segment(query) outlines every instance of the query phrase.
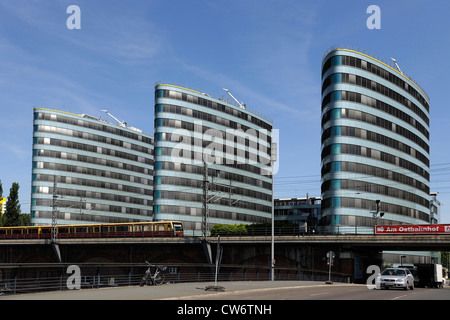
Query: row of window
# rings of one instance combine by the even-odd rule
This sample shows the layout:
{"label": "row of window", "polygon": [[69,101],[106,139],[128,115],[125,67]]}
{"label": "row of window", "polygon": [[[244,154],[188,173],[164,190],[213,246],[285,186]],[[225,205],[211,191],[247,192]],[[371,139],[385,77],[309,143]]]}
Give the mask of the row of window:
{"label": "row of window", "polygon": [[[230,135],[229,129],[237,130],[241,130],[243,135],[251,135],[264,141],[265,142],[271,142],[271,138],[270,135],[267,135],[267,129],[262,128],[258,130],[252,128],[243,124],[223,118],[219,116],[213,115],[209,113],[203,112],[193,109],[183,107],[175,105],[165,104],[156,104],[155,107],[155,116],[158,117],[158,113],[162,112],[185,115],[193,118],[206,121],[224,126],[227,128],[227,133],[223,136]],[[206,131],[203,129],[203,133]]]}
{"label": "row of window", "polygon": [[259,118],[251,116],[248,112],[244,112],[237,109],[216,102],[209,99],[206,99],[193,95],[172,90],[160,89],[155,91],[155,101],[159,98],[167,98],[184,101],[206,107],[231,115],[252,123],[260,127],[268,130],[272,130],[272,126],[266,122],[259,119]]}
{"label": "row of window", "polygon": [[325,163],[322,168],[322,177],[325,177],[328,173],[335,172],[346,172],[355,173],[377,177],[393,181],[409,186],[413,187],[424,192],[429,195],[430,189],[428,185],[422,182],[407,175],[402,174],[391,170],[387,170],[383,168],[367,165],[362,163],[334,161]]}
{"label": "row of window", "polygon": [[[367,123],[378,126],[396,133],[414,142],[422,147],[425,151],[429,152],[429,145],[425,141],[415,134],[409,130],[393,122],[371,114],[357,110],[353,109],[343,108],[336,108],[329,110],[323,115],[322,120],[322,129],[328,121],[342,118],[347,119],[351,119]],[[425,132],[428,134],[428,131]]]}
{"label": "row of window", "polygon": [[[158,190],[154,190],[154,199],[156,204],[158,199],[171,200],[175,200],[201,203],[203,199],[203,194],[195,194],[187,192],[174,191]],[[212,200],[212,204],[230,207],[232,202],[234,208],[240,208],[262,212],[271,213],[271,205],[263,205],[259,203],[254,203],[241,200],[237,201],[234,201],[224,197],[217,197]]]}
{"label": "row of window", "polygon": [[[261,143],[245,138],[246,133],[242,132],[245,135],[236,135],[230,132],[224,132],[216,129],[206,128],[205,132],[200,135],[201,139],[196,138],[197,134],[185,135],[175,132],[173,133],[159,132],[155,134],[155,141],[167,141],[187,144],[188,145],[197,146],[205,148],[212,144],[227,150],[228,153],[232,153],[233,148],[235,155],[246,147],[252,148],[268,156],[270,155],[270,147],[267,147],[267,143]],[[155,153],[157,155],[156,150]]]}
{"label": "row of window", "polygon": [[387,185],[382,185],[359,180],[334,179],[322,182],[322,194],[330,190],[352,190],[356,192],[378,194],[387,196],[412,202],[425,207],[429,208],[429,200],[412,193],[399,189],[391,187]]}
{"label": "row of window", "polygon": [[[398,118],[410,124],[415,128],[415,119],[404,112],[382,101],[376,99],[372,97],[364,95],[360,93],[349,91],[343,91],[339,90],[330,92],[323,97],[322,104],[322,112],[330,102],[341,101],[347,101],[359,103],[379,110],[385,112]],[[422,120],[429,126],[429,120],[427,116],[423,114]]]}
{"label": "row of window", "polygon": [[[369,227],[373,228],[374,224],[374,218],[370,217],[359,216],[347,215],[327,215],[323,217],[320,222],[320,225],[329,226],[329,225],[336,226],[348,226],[365,227]],[[401,224],[400,222],[384,219],[378,218],[376,223],[380,225],[384,225]]]}
{"label": "row of window", "polygon": [[[208,217],[210,218],[228,219],[228,220],[253,223],[270,223],[271,219],[256,215],[245,213],[241,213],[222,210],[208,209]],[[202,209],[198,208],[182,206],[170,205],[155,205],[155,209],[154,213],[169,214],[185,215],[189,216],[202,217]],[[188,230],[188,220],[183,222],[185,230]],[[196,229],[192,227],[191,230]],[[193,221],[192,224],[196,224]]]}
{"label": "row of window", "polygon": [[369,79],[359,76],[351,74],[343,73],[336,73],[329,76],[324,82],[322,89],[322,94],[329,85],[336,83],[345,83],[357,85],[366,88],[384,95],[403,105],[417,114],[423,119],[428,119],[428,117],[418,106],[402,95],[395,91],[389,88]]}
{"label": "row of window", "polygon": [[[122,195],[105,193],[94,191],[83,190],[75,189],[61,188],[57,188],[58,195],[63,196],[70,196],[80,198],[86,198],[97,199],[119,202],[123,205],[132,204],[147,206],[152,206],[152,200],[149,198],[140,198]],[[53,187],[41,186],[32,186],[32,194],[53,194]]]}
{"label": "row of window", "polygon": [[[270,202],[272,198],[270,194],[263,193],[257,191],[230,185],[226,185],[218,184],[213,182],[209,184],[209,192],[219,192],[222,196],[230,194],[244,196]],[[184,190],[189,190],[193,188],[200,189],[203,187],[203,181],[189,178],[185,178],[165,176],[155,176],[155,185],[163,184],[164,185],[174,185],[176,186],[189,187]]]}
{"label": "row of window", "polygon": [[368,113],[357,110],[345,108],[337,108],[336,111],[331,111],[331,113],[325,114],[322,123],[325,124],[325,120],[328,119],[347,118],[356,120],[376,125],[385,129],[390,130],[408,139],[415,143],[424,149],[429,154],[429,144],[420,137],[409,130],[386,119],[372,115]]}
{"label": "row of window", "polygon": [[340,136],[344,136],[360,138],[366,140],[375,142],[389,147],[394,148],[407,154],[417,159],[422,162],[429,168],[429,159],[424,155],[415,149],[408,145],[384,135],[379,134],[374,132],[358,128],[345,126],[334,126],[328,128],[323,132],[322,137],[322,143],[324,143],[326,139],[333,137]]}
{"label": "row of window", "polygon": [[[129,160],[134,162],[146,164],[153,165],[153,158],[147,158],[133,154],[128,153],[111,149],[94,146],[87,144],[72,141],[50,138],[42,138],[44,137],[36,138],[35,136],[34,140],[37,144],[57,146],[61,148],[66,148],[84,151],[95,153],[101,155],[107,155],[113,157]],[[57,153],[59,156],[52,155],[52,157],[66,157],[67,152],[62,152],[58,151]],[[34,149],[34,155],[42,156],[42,152],[45,150]]]}
{"label": "row of window", "polygon": [[[41,132],[52,133],[72,137],[78,138],[91,141],[104,143],[110,145],[112,145],[132,150],[143,153],[147,155],[153,154],[153,148],[145,147],[127,142],[120,140],[102,136],[95,135],[93,134],[75,130],[63,128],[47,125],[34,125],[34,132]],[[96,148],[100,150],[103,149],[111,150],[108,148],[91,146],[88,148],[92,149]],[[43,143],[48,144],[47,140]],[[73,144],[77,144],[74,141]],[[43,138],[48,139],[50,138]]]}
{"label": "row of window", "polygon": [[[250,172],[254,174],[266,176],[271,178],[271,171],[254,165],[252,164],[260,164],[252,159],[248,159],[247,163],[243,163],[240,161],[230,161],[222,158],[222,154],[217,154],[217,155],[200,152],[196,152],[186,151],[182,149],[173,149],[174,151],[170,148],[162,148],[166,150],[161,154],[165,154],[169,155],[174,158],[170,159],[173,164],[173,166],[183,168],[186,166],[196,166],[198,167],[203,166],[204,162],[211,164],[217,164],[222,166]],[[161,161],[155,161],[155,170],[161,169],[160,165]]]}
{"label": "row of window", "polygon": [[397,156],[393,155],[374,149],[364,147],[359,145],[345,144],[332,144],[323,148],[322,151],[321,159],[325,159],[328,155],[343,154],[350,154],[355,155],[362,156],[385,162],[395,165],[415,173],[423,177],[428,181],[429,179],[429,172],[422,167],[415,165],[415,164]]}
{"label": "row of window", "polygon": [[[119,190],[125,192],[150,196],[153,194],[153,189],[149,189],[138,187],[131,186],[124,184],[120,184],[107,182],[82,178],[68,177],[62,176],[58,178],[58,182],[68,184],[82,186],[92,187],[100,189],[115,190]],[[33,180],[40,181],[47,181],[52,182],[54,179],[54,175],[38,174],[33,174]]]}
{"label": "row of window", "polygon": [[[155,128],[168,127],[188,130],[192,136],[182,136],[179,134],[173,133],[178,139],[183,138],[182,140],[192,139],[197,133],[203,140],[197,140],[197,145],[202,145],[204,141],[211,143],[210,139],[216,137],[224,144],[244,143],[247,146],[252,146],[256,149],[265,151],[270,155],[270,147],[266,147],[270,144],[271,138],[263,132],[252,129],[245,131],[239,131],[237,136],[234,132],[220,130],[195,123],[172,119],[162,118],[157,118],[155,121]],[[262,139],[258,139],[258,142],[245,138],[245,135],[252,135],[258,138],[258,135],[266,140]],[[162,134],[156,133],[157,141],[159,141],[164,137]]]}
{"label": "row of window", "polygon": [[[222,150],[220,143],[216,146],[213,142],[213,145],[208,147],[202,152],[197,152],[193,151],[185,145],[186,148],[180,147],[156,147],[156,156],[167,156],[174,157],[173,162],[181,161],[185,163],[189,162],[193,164],[195,163],[200,164],[204,161],[208,163],[222,164],[231,165],[235,163],[238,165],[246,164],[253,165],[262,164],[264,165],[270,163],[270,159],[262,157],[248,151],[241,149],[234,149],[230,154],[229,150]],[[177,159],[182,157],[182,160]],[[258,169],[253,169],[257,171],[258,173]]]}
{"label": "row of window", "polygon": [[286,200],[276,199],[274,201],[274,205],[275,207],[280,206],[296,206],[301,207],[315,205],[320,204],[321,197],[309,197],[305,199],[298,199],[294,198]]}
{"label": "row of window", "polygon": [[[99,165],[109,167],[130,171],[140,173],[147,174],[151,174],[152,170],[148,168],[132,165],[125,163],[94,157],[86,156],[78,154],[68,153],[56,151],[46,150],[36,151],[36,154],[43,157],[50,157],[69,160],[79,162]],[[33,168],[44,168],[41,161],[33,161]],[[88,168],[81,167],[84,172]],[[61,164],[54,164],[55,168]],[[79,172],[77,168],[75,172]],[[65,167],[70,169],[70,166]]]}
{"label": "row of window", "polygon": [[[87,204],[81,197],[80,201],[68,201],[58,200],[58,205],[59,211],[64,212],[66,220],[73,219],[77,220],[82,219],[83,216],[91,216],[92,211],[95,210],[96,212],[101,211],[106,213],[110,212],[126,214],[140,215],[147,216],[151,216],[153,210],[140,209],[132,207],[116,206],[108,204],[89,203]],[[53,207],[53,201],[50,197],[50,199],[33,198],[32,201],[32,206],[49,207]],[[67,212],[70,207],[72,211],[76,211],[71,213]],[[73,218],[68,218],[66,214],[70,214]],[[80,217],[77,219],[74,217]],[[92,221],[91,219],[86,221]]]}
{"label": "row of window", "polygon": [[[222,170],[217,170],[208,168],[208,176],[213,178],[217,177],[234,182],[238,182],[253,185],[257,187],[266,189],[271,190],[273,185],[271,183],[244,175],[233,173]],[[180,163],[167,162],[163,161],[157,161],[155,168],[157,170],[165,170],[183,172],[195,174],[199,175],[199,179],[202,179],[204,169],[203,166],[198,166]]]}
{"label": "row of window", "polygon": [[[376,207],[375,206],[375,201],[357,198],[343,197],[332,197],[330,198],[326,198],[322,200],[322,210],[321,212],[323,217],[326,216],[326,210],[329,208],[345,208],[360,209],[374,211]],[[411,208],[397,205],[385,202],[381,202],[380,211],[382,212],[400,215],[415,219],[419,219],[428,223],[429,221],[429,214],[416,209]]]}
{"label": "row of window", "polygon": [[304,221],[310,218],[317,217],[319,211],[318,209],[310,208],[304,208],[300,209],[275,209],[274,213],[276,217],[277,216],[299,216],[296,218],[298,218]]}
{"label": "row of window", "polygon": [[[107,170],[103,170],[86,167],[65,164],[61,164],[52,162],[41,162],[33,161],[33,168],[40,169],[45,169],[59,171],[64,172],[68,172],[101,177],[120,180],[124,181],[129,182],[139,183],[145,185],[152,185],[152,179],[148,178],[144,178],[127,174],[119,173],[113,171]],[[152,178],[153,175],[153,170],[145,169],[139,167],[135,167],[143,170],[141,173],[145,174]],[[33,173],[32,177],[33,181],[45,181],[42,175],[37,174]],[[123,168],[129,171],[134,171],[133,168]],[[48,181],[53,181],[53,178],[50,177]],[[59,179],[60,179],[62,175],[58,175]]]}
{"label": "row of window", "polygon": [[153,145],[153,139],[144,135],[133,132],[116,127],[94,122],[92,121],[84,120],[80,117],[79,119],[75,119],[71,117],[60,115],[51,114],[46,112],[41,112],[35,111],[34,118],[36,120],[46,120],[58,122],[72,125],[86,128],[103,132],[127,138],[142,142],[148,144]]}
{"label": "row of window", "polygon": [[337,56],[333,56],[324,63],[322,71],[322,76],[333,66],[344,65],[354,67],[365,70],[379,76],[392,83],[404,90],[410,94],[416,99],[429,111],[429,105],[427,101],[415,88],[411,86],[405,81],[399,77],[392,73],[376,65],[361,59],[355,57],[347,56]]}
{"label": "row of window", "polygon": [[[257,144],[256,142],[240,137],[228,136],[223,139],[222,135],[218,132],[213,132],[214,135],[210,136],[205,139],[199,139],[181,135],[174,133],[157,133],[155,136],[159,137],[155,141],[167,141],[181,143],[187,146],[196,146],[205,148],[212,147],[216,150],[220,149],[228,155],[238,156],[242,158],[253,159],[256,163],[257,155],[254,153],[250,153],[246,156],[247,152],[245,151],[245,147],[249,147],[255,150],[257,150],[262,163],[269,163],[270,161],[269,157],[270,153],[268,152],[269,148],[262,144]],[[155,147],[155,155],[161,155],[161,147]],[[192,149],[186,148],[187,152]],[[258,151],[257,147],[261,148]],[[239,142],[240,147],[237,146]],[[263,157],[265,154],[266,158]]]}
{"label": "row of window", "polygon": [[[141,219],[124,218],[109,215],[106,212],[105,215],[99,215],[90,213],[81,215],[72,213],[62,212],[57,212],[57,217],[58,221],[69,220],[76,220],[85,222],[110,223],[119,223],[136,222],[140,222],[143,220]],[[31,213],[31,219],[46,219],[51,220],[53,215],[53,211],[44,211],[33,210]],[[140,210],[139,216],[151,216],[151,211],[145,210]]]}

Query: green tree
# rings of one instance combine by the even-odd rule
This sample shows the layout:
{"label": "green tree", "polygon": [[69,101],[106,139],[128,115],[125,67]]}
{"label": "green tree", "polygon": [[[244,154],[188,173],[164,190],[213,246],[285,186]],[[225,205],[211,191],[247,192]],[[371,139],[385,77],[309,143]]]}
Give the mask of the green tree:
{"label": "green tree", "polygon": [[449,260],[450,252],[441,252],[441,265],[442,263],[443,267],[446,267],[446,269],[449,265]]}
{"label": "green tree", "polygon": [[239,235],[245,235],[247,232],[246,226],[243,224],[236,225],[222,224],[215,224],[211,229],[211,236],[224,235],[222,236]]}
{"label": "green tree", "polygon": [[21,214],[21,210],[19,202],[19,198],[18,194],[19,188],[19,183],[14,182],[11,187],[9,196],[7,198],[5,213],[3,217],[2,222],[3,226],[16,226],[20,225],[20,220],[19,218]]}

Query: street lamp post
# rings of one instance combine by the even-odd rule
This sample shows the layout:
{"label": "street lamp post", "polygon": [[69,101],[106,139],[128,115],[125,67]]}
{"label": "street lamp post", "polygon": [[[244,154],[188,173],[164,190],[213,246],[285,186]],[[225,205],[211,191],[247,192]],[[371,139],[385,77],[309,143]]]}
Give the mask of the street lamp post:
{"label": "street lamp post", "polygon": [[274,270],[275,266],[274,247],[274,225],[275,221],[274,216],[274,164],[277,160],[277,144],[272,142],[271,147],[271,164],[272,186],[272,194],[271,225],[271,281],[274,281]]}

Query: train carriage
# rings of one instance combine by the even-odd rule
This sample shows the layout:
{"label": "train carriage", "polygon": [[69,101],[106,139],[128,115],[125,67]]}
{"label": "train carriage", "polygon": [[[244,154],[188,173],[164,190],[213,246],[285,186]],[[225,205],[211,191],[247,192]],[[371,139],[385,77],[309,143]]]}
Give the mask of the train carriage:
{"label": "train carriage", "polygon": [[[184,229],[182,223],[178,221],[162,221],[158,222],[144,222],[128,223],[106,224],[61,225],[57,225],[57,237],[61,239],[70,238],[97,238],[120,237],[176,237],[183,236]],[[10,227],[0,227],[0,239],[47,239],[51,238],[52,226],[47,225],[45,226],[32,226]]]}

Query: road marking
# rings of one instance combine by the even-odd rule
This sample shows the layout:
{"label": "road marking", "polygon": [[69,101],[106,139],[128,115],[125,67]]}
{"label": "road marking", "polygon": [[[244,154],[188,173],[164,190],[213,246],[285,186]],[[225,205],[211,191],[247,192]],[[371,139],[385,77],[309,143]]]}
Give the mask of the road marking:
{"label": "road marking", "polygon": [[322,293],[312,294],[309,296],[315,296],[327,294],[332,293],[330,292],[324,292]]}
{"label": "road marking", "polygon": [[412,294],[407,294],[400,296],[392,298],[391,300],[395,300],[408,296],[416,294],[414,293],[410,293]]}

